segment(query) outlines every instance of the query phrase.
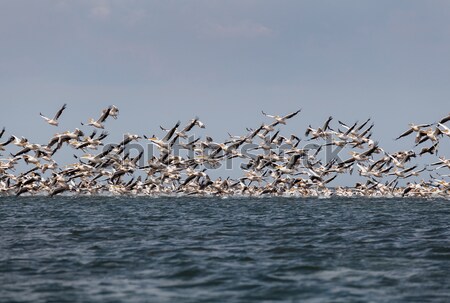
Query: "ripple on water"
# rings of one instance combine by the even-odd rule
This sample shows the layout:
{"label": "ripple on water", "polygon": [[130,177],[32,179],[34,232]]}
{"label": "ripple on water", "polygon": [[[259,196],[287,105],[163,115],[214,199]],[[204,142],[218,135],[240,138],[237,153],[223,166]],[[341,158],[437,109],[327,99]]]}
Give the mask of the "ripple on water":
{"label": "ripple on water", "polygon": [[27,197],[21,198],[1,197],[0,205],[0,301],[57,302],[91,301],[108,302],[206,302],[217,301],[224,302],[301,301],[372,302],[449,301],[450,269],[449,226],[450,204],[445,200],[367,199],[285,199],[273,198],[253,199],[175,198],[60,197],[53,199],[42,197]]}

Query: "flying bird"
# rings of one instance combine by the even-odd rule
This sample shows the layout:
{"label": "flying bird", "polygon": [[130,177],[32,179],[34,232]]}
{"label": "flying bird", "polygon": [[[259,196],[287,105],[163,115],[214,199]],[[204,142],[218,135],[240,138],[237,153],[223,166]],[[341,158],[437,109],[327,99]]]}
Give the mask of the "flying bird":
{"label": "flying bird", "polygon": [[[109,116],[114,117],[112,118],[117,119],[118,117],[119,111],[118,107],[117,107],[114,105],[112,105],[109,113]],[[103,113],[107,111],[109,109],[105,109],[101,112]]]}
{"label": "flying bird", "polygon": [[301,112],[301,109],[291,113],[284,116],[275,115],[271,115],[267,114],[263,111],[262,112],[263,115],[270,118],[272,118],[276,121],[270,126],[275,126],[279,124],[281,124],[285,125],[287,120],[295,116],[300,112]]}
{"label": "flying bird", "polygon": [[433,124],[420,124],[416,125],[412,123],[409,124],[409,129],[397,137],[395,140],[397,140],[401,138],[409,135],[414,132],[418,132],[423,128],[431,126]]}
{"label": "flying bird", "polygon": [[58,126],[58,120],[61,115],[66,108],[67,104],[64,104],[61,109],[57,112],[53,119],[49,118],[45,116],[41,113],[40,114],[41,117],[49,124],[53,126]]}
{"label": "flying bird", "polygon": [[[102,114],[99,119],[95,121],[92,117],[87,124],[88,125],[101,129],[105,129],[104,128],[103,122],[107,119],[111,112],[112,108],[112,106],[111,106],[106,109],[102,111]],[[84,125],[82,122],[81,125]]]}

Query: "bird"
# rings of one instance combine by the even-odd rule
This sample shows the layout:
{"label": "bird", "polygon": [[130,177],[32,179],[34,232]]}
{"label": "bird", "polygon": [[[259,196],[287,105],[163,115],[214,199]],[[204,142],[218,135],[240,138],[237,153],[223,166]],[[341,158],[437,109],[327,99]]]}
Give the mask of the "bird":
{"label": "bird", "polygon": [[403,137],[407,136],[412,133],[415,132],[419,132],[421,129],[422,128],[431,126],[431,124],[418,124],[416,125],[412,123],[409,124],[409,129],[397,137],[395,140],[397,140]]}
{"label": "bird", "polygon": [[[117,107],[114,105],[112,105],[109,113],[109,116],[114,117],[112,118],[117,119],[118,117],[119,111],[118,107]],[[104,113],[107,109],[104,109],[106,110],[103,110]]]}
{"label": "bird", "polygon": [[[112,106],[111,106],[101,112],[103,113],[102,114],[98,120],[94,120],[92,117],[87,124],[88,125],[95,127],[95,128],[104,129],[104,125],[102,124],[108,117],[109,116],[112,109]],[[81,125],[84,125],[82,122]]]}
{"label": "bird", "polygon": [[59,124],[58,120],[65,109],[66,109],[67,105],[68,104],[64,104],[61,108],[55,115],[53,119],[49,118],[45,116],[41,113],[40,114],[41,117],[50,125],[54,126],[58,126]]}
{"label": "bird", "polygon": [[262,111],[262,114],[267,117],[275,119],[275,122],[271,124],[272,127],[277,125],[280,124],[286,124],[286,120],[287,120],[297,115],[303,109],[300,109],[296,111],[291,113],[284,116],[274,115],[269,115]]}
{"label": "bird", "polygon": [[422,148],[419,154],[419,156],[423,156],[421,155],[428,153],[432,155],[435,153],[437,153],[437,147],[439,143],[440,142],[437,142],[430,147],[426,147]]}
{"label": "bird", "polygon": [[[141,136],[128,133],[120,134],[121,140],[115,143],[105,141],[109,134],[105,131],[98,135],[97,128],[103,128],[108,116],[118,120],[118,108],[112,105],[102,110],[99,120],[90,119],[88,125],[94,127],[91,134],[85,138],[82,129],[60,132],[51,136],[48,144],[35,143],[29,138],[13,135],[0,144],[0,151],[9,153],[0,158],[0,195],[84,195],[106,194],[117,195],[148,195],[231,196],[235,195],[256,196],[301,196],[308,197],[355,196],[438,197],[448,197],[450,192],[449,175],[442,170],[450,169],[450,161],[442,156],[419,169],[420,162],[436,154],[440,145],[440,153],[450,133],[450,129],[444,123],[450,120],[446,117],[437,122],[425,124],[409,124],[408,129],[395,139],[399,139],[417,132],[413,149],[386,152],[372,136],[375,123],[369,124],[371,117],[362,123],[347,124],[330,116],[317,130],[309,126],[305,133],[309,140],[314,139],[316,143],[306,143],[295,132],[288,137],[283,134],[283,126],[302,109],[286,115],[268,115],[262,110],[263,115],[274,120],[255,127],[246,127],[244,135],[231,135],[223,141],[214,139],[208,135],[203,141],[192,132],[206,127],[196,116],[180,128],[181,121],[172,124],[170,128],[159,127],[165,133],[160,139],[154,135],[145,138],[158,147],[147,159],[144,147],[139,144]],[[233,178],[214,177],[213,169],[221,167],[230,168],[236,162],[241,174]],[[353,176],[359,178],[354,186],[329,186],[330,182],[346,174],[352,174],[356,169],[358,174]],[[58,162],[55,153],[68,149],[73,150],[74,161]],[[413,181],[432,169],[441,170],[427,180]],[[348,151],[352,156],[341,162],[339,153]],[[417,147],[427,141],[432,141],[431,147]],[[0,139],[6,134],[4,127],[0,132]],[[356,147],[363,152],[355,152]],[[100,149],[97,153],[91,152]]]}

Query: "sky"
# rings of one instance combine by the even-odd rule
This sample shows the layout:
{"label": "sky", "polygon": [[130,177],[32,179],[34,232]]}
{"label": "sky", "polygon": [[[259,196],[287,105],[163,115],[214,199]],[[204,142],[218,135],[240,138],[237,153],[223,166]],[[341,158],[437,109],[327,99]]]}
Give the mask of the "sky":
{"label": "sky", "polygon": [[[202,136],[207,134],[220,141],[230,134],[245,134],[245,127],[256,127],[269,120],[261,114],[261,110],[271,114],[286,114],[302,107],[302,113],[290,121],[283,132],[303,134],[307,125],[320,126],[330,114],[335,118],[350,123],[371,117],[375,123],[374,137],[388,149],[412,148],[412,140],[392,141],[411,123],[435,122],[450,112],[450,0],[419,1],[411,0],[381,1],[288,1],[249,0],[227,1],[205,0],[201,1],[93,0],[86,1],[52,0],[24,1],[0,1],[0,127],[4,125],[8,134],[28,137],[32,142],[45,143],[52,134],[75,128],[90,118],[98,118],[102,109],[113,103],[120,108],[120,119],[106,121],[111,141],[126,132],[162,136],[159,124],[168,127],[180,120],[184,123],[197,115],[208,126]],[[47,125],[39,116],[39,111],[51,117],[64,102],[68,104],[58,129]]]}

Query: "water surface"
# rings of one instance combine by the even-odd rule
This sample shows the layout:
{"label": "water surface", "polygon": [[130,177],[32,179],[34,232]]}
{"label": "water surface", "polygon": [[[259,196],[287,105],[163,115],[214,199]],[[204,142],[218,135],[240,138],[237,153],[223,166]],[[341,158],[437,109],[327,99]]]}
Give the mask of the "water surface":
{"label": "water surface", "polygon": [[273,198],[255,199],[181,198],[77,197],[28,197],[18,198],[2,197],[0,201],[0,302],[284,302],[435,302],[450,302],[450,201],[442,200],[383,199],[299,199]]}

